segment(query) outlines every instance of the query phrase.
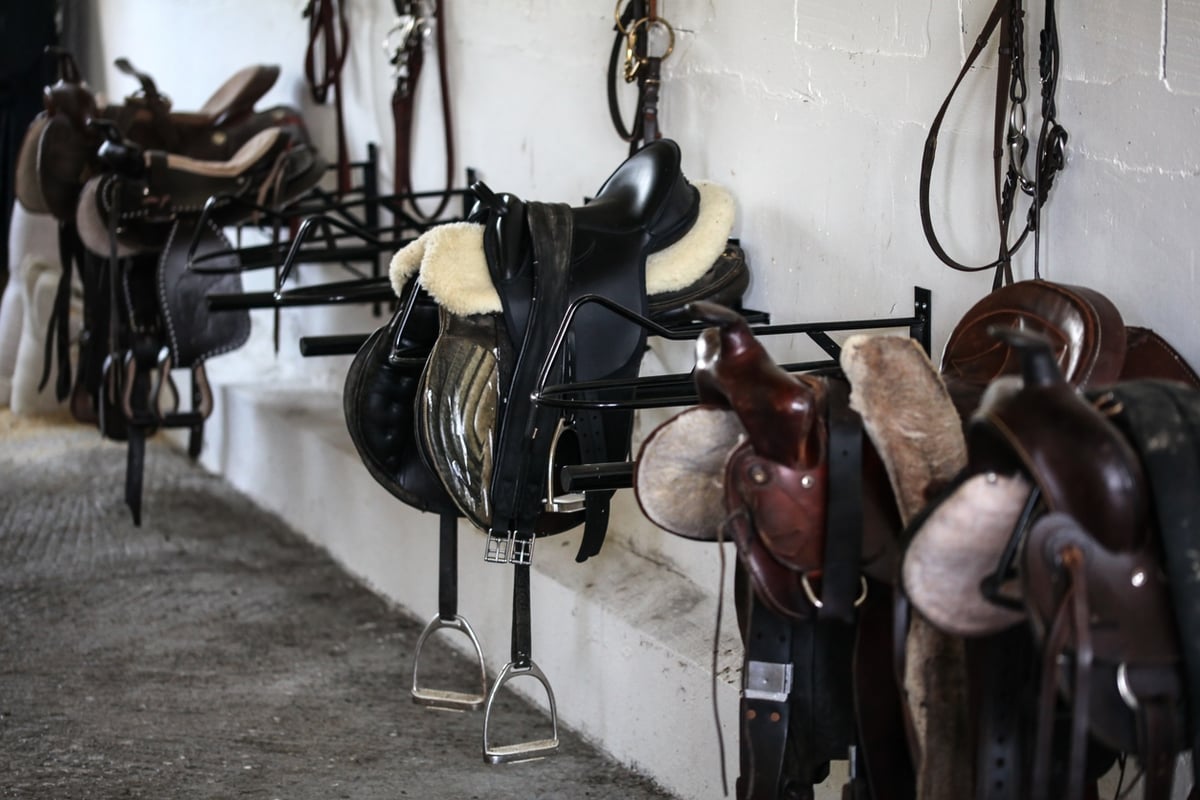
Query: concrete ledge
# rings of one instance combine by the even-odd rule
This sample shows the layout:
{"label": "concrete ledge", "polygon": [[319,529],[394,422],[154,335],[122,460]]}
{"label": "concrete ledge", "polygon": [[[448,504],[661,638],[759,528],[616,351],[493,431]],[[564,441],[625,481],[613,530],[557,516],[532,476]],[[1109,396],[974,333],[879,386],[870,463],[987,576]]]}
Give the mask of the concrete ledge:
{"label": "concrete ledge", "polygon": [[[577,532],[538,541],[533,567],[533,656],[554,686],[560,720],[616,757],[685,798],[720,798],[721,782],[711,685],[712,642],[717,603],[712,587],[701,587],[666,566],[631,551],[612,536],[600,556],[580,565],[574,562]],[[300,387],[238,384],[217,387],[216,410],[208,424],[202,462],[324,549],[356,576],[421,620],[431,619],[437,606],[437,518],[407,508],[376,484],[362,465],[346,432],[338,393]],[[464,523],[459,526],[459,607],[480,638],[491,677],[509,658],[511,569],[483,562],[484,535]],[[741,653],[731,601],[728,594],[719,649],[718,697],[730,781],[737,775],[737,687]],[[544,732],[504,731],[502,720],[493,720],[492,736],[501,743],[541,737]],[[406,702],[412,664],[397,663],[397,702]],[[547,699],[533,680],[509,684],[545,709]],[[443,640],[466,652],[466,640],[451,636]]]}

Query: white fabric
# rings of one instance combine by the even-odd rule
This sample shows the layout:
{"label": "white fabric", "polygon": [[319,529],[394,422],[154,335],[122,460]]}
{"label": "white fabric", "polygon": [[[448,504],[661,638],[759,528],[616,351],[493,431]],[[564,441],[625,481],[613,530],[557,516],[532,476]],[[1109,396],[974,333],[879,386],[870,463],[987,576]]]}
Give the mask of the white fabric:
{"label": "white fabric", "polygon": [[[0,407],[9,406],[22,337],[27,325],[25,278],[32,264],[41,263],[58,264],[57,223],[50,215],[31,213],[19,203],[14,203],[8,242],[10,271],[9,279],[0,302]],[[40,339],[44,343],[44,331]]]}

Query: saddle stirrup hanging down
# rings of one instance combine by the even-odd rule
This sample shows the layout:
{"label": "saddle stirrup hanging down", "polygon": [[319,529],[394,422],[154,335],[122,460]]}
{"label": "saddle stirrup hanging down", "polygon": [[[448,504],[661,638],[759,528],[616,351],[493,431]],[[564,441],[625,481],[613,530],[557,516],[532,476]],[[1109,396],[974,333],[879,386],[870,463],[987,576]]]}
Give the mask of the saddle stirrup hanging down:
{"label": "saddle stirrup hanging down", "polygon": [[[483,736],[483,754],[485,762],[493,764],[509,763],[543,758],[557,753],[559,745],[555,696],[547,677],[531,658],[530,569],[527,563],[514,566],[514,581],[511,661],[502,669],[492,686],[486,701]],[[552,738],[533,740],[507,745],[494,745],[489,734],[493,707],[500,689],[509,681],[522,676],[529,676],[540,682],[547,693],[552,731]]]}
{"label": "saddle stirrup hanging down", "polygon": [[[453,514],[441,514],[440,520],[439,565],[439,612],[427,625],[417,640],[413,662],[411,697],[415,704],[443,710],[460,711],[473,711],[482,707],[487,696],[487,681],[486,666],[479,641],[469,623],[457,610],[457,516]],[[420,681],[420,659],[424,644],[431,635],[442,629],[457,631],[465,635],[473,645],[478,669],[479,693],[422,687]]]}

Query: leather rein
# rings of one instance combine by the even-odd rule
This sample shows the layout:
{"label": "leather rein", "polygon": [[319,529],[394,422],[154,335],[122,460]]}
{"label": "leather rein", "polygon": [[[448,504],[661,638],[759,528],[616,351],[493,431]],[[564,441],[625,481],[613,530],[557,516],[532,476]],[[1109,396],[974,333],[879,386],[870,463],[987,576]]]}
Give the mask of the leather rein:
{"label": "leather rein", "polygon": [[350,190],[350,164],[345,131],[341,74],[349,51],[350,35],[343,2],[339,0],[310,0],[302,15],[309,19],[309,40],[306,48],[305,73],[314,102],[324,105],[331,88],[334,92],[336,116],[338,192],[344,194]]}
{"label": "leather rein", "polygon": [[[1035,240],[1034,268],[1035,278],[1040,278],[1040,215],[1058,172],[1064,167],[1067,132],[1057,121],[1055,100],[1059,71],[1059,42],[1054,0],[1046,0],[1044,24],[1040,37],[1039,72],[1041,87],[1041,124],[1036,145],[1032,176],[1024,167],[1028,152],[1024,33],[1024,0],[997,0],[948,94],[932,122],[925,144],[921,167],[919,196],[921,220],[925,236],[935,255],[950,268],[968,273],[995,269],[993,289],[1013,282],[1011,259],[1032,232]],[[962,81],[977,61],[996,29],[1000,28],[993,136],[993,179],[999,235],[998,257],[978,266],[961,263],[948,254],[934,230],[930,206],[930,191],[939,133],[950,104]],[[1018,191],[1030,197],[1030,206],[1024,226],[1011,244],[1011,219]]]}
{"label": "leather rein", "polygon": [[423,222],[430,222],[441,217],[450,200],[449,190],[453,182],[454,156],[452,119],[447,74],[444,0],[436,0],[431,3],[420,0],[394,0],[397,18],[384,45],[391,53],[390,62],[394,69],[395,86],[391,100],[395,138],[394,193],[399,196],[412,195],[412,127],[415,114],[416,91],[424,62],[424,41],[431,27],[435,37],[445,153],[444,191],[435,209],[429,214],[419,208],[414,198],[408,198],[409,213]]}

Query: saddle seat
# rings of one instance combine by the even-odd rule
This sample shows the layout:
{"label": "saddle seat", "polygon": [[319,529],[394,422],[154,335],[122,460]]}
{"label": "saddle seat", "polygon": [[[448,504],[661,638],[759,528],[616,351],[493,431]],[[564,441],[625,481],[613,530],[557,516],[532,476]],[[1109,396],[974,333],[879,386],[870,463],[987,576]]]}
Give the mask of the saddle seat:
{"label": "saddle seat", "polygon": [[98,255],[109,255],[111,218],[115,213],[120,256],[163,249],[172,223],[181,216],[200,214],[211,197],[224,201],[215,208],[212,221],[218,225],[232,225],[249,219],[255,212],[254,205],[286,206],[321,180],[326,164],[310,146],[296,141],[284,127],[272,127],[255,134],[228,161],[207,161],[159,150],[144,150],[128,143],[103,148],[100,155],[121,170],[97,175],[85,183],[76,212],[76,220],[83,243]]}

